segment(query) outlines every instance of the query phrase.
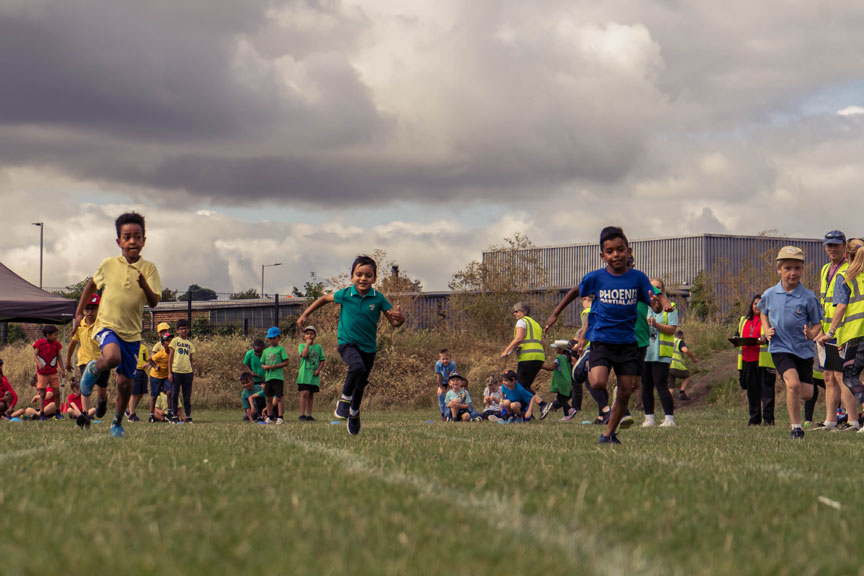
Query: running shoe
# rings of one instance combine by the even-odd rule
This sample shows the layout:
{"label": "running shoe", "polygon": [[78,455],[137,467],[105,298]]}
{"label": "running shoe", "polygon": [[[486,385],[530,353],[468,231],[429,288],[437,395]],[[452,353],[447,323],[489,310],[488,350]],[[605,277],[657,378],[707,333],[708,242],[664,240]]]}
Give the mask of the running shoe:
{"label": "running shoe", "polygon": [[664,419],[664,422],[659,425],[659,427],[675,427],[676,425],[674,421],[675,420],[672,420]]}
{"label": "running shoe", "polygon": [[619,424],[619,429],[627,429],[633,426],[635,422],[631,415],[627,414],[628,415],[623,416]]}
{"label": "running shoe", "polygon": [[838,425],[832,421],[830,424],[827,422],[818,422],[813,425],[813,431],[822,431],[835,429]]}
{"label": "running shoe", "polygon": [[679,400],[686,401],[692,400],[691,399],[684,391],[680,391],[679,394]]}
{"label": "running shoe", "polygon": [[306,415],[301,415],[298,417],[298,421],[303,422],[305,422],[307,419]]}
{"label": "running shoe", "polygon": [[656,422],[654,418],[646,418],[641,425],[642,428],[654,427],[656,426]]}
{"label": "running shoe", "polygon": [[111,436],[115,438],[124,438],[124,429],[122,425],[116,424],[111,424],[110,429]]}
{"label": "running shoe", "polygon": [[804,430],[801,428],[793,428],[791,431],[790,438],[793,440],[803,440],[804,438]]}
{"label": "running shoe", "polygon": [[154,416],[151,415],[148,419],[148,423],[155,423],[157,422]]}
{"label": "running shoe", "polygon": [[620,445],[621,443],[616,434],[614,432],[608,436],[605,435],[601,435],[598,444],[602,445],[607,444],[616,444]]}
{"label": "running shoe", "polygon": [[569,421],[573,419],[579,412],[580,411],[574,408],[570,408],[570,409],[566,415],[559,420],[562,421]]}
{"label": "running shoe", "polygon": [[494,414],[491,414],[488,418],[489,421],[494,422],[498,422],[502,420],[502,419]]}
{"label": "running shoe", "polygon": [[832,431],[840,432],[844,431],[855,430],[857,429],[852,425],[847,422],[842,422],[837,425]]}
{"label": "running shoe", "polygon": [[306,421],[309,422],[315,422],[318,420],[311,415],[307,415],[306,417]]}
{"label": "running shoe", "polygon": [[284,421],[282,417],[278,417],[275,422],[275,424],[279,425],[283,424]]}
{"label": "running shoe", "polygon": [[350,412],[351,401],[343,398],[340,398],[337,403],[336,410],[335,408],[334,414],[337,419],[344,420],[348,419]]}
{"label": "running shoe", "polygon": [[96,360],[91,360],[84,369],[79,385],[82,396],[88,397],[92,394],[93,388],[99,376],[99,371],[95,368]]}
{"label": "running shoe", "polygon": [[193,422],[193,419],[191,417],[187,417],[185,420],[185,423],[190,424],[194,423]]}
{"label": "running shoe", "polygon": [[540,420],[544,420],[552,410],[553,406],[551,402],[543,402],[540,406]]}
{"label": "running shoe", "polygon": [[350,435],[358,435],[360,431],[361,425],[359,412],[353,416],[349,415],[347,419],[347,428]]}
{"label": "running shoe", "polygon": [[141,421],[135,412],[132,413],[128,415],[128,420],[131,422],[137,422]]}
{"label": "running shoe", "polygon": [[67,419],[61,414],[57,414],[54,416],[54,420],[58,420],[58,421]]}

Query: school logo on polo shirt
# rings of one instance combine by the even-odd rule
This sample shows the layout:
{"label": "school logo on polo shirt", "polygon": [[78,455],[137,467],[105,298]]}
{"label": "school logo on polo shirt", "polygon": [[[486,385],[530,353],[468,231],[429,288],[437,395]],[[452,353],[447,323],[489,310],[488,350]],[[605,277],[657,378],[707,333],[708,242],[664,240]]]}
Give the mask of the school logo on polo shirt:
{"label": "school logo on polo shirt", "polygon": [[375,309],[375,304],[370,304],[369,306],[369,310],[372,311],[376,310]]}

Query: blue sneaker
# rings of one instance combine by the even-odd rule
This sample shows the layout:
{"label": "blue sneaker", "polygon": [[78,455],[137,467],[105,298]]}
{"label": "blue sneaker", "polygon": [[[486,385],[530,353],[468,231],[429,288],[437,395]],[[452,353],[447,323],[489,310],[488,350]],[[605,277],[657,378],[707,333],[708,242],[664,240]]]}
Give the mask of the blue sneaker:
{"label": "blue sneaker", "polygon": [[621,443],[616,434],[613,433],[608,436],[602,435],[601,434],[598,444],[602,445],[607,444],[616,444],[620,445]]}
{"label": "blue sneaker", "polygon": [[110,427],[110,432],[112,437],[117,438],[124,438],[124,429],[122,425],[112,424]]}
{"label": "blue sneaker", "polygon": [[92,393],[95,384],[99,376],[99,371],[95,369],[96,360],[91,360],[84,369],[79,385],[82,396],[89,397]]}
{"label": "blue sneaker", "polygon": [[515,423],[521,423],[525,422],[525,419],[522,417],[518,417],[516,418],[515,419]]}
{"label": "blue sneaker", "polygon": [[65,416],[64,416],[61,414],[57,414],[54,416],[54,420],[65,420]]}
{"label": "blue sneaker", "polygon": [[342,420],[347,420],[349,416],[350,412],[351,401],[341,398],[337,401],[337,406],[334,412],[335,418]]}
{"label": "blue sneaker", "polygon": [[516,420],[515,418],[511,416],[505,421],[503,422],[506,424],[511,424],[516,422]]}

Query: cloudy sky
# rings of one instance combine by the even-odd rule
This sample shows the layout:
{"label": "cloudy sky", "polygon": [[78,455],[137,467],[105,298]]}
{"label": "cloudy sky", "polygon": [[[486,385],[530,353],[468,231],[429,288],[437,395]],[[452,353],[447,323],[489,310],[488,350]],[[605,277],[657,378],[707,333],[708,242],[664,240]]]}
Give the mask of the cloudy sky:
{"label": "cloudy sky", "polygon": [[267,271],[267,291],[289,292],[315,272],[323,277],[344,271],[357,253],[383,249],[429,289],[444,289],[453,272],[517,231],[541,245],[594,241],[603,225],[621,224],[632,238],[702,233],[754,234],[771,228],[791,236],[817,237],[833,227],[861,236],[864,171],[864,4],[853,0],[824,3],[735,0],[722,3],[628,0],[607,2],[560,0],[325,0],[298,2],[175,0],[0,0],[0,261],[33,282],[38,282],[39,231],[31,222],[45,222],[45,286],[64,286],[93,273],[101,258],[117,253],[111,221],[130,208],[146,215],[148,243],[144,255],[159,266],[164,285],[180,289],[193,282],[226,292],[260,286],[260,265],[283,262]]}

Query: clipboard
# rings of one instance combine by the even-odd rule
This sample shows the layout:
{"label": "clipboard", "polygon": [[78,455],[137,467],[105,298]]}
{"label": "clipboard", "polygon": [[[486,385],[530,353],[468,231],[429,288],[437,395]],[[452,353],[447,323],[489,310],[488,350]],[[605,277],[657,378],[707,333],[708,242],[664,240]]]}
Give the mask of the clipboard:
{"label": "clipboard", "polygon": [[752,337],[732,337],[727,339],[732,345],[736,347],[747,346],[753,346],[760,345],[760,338]]}

